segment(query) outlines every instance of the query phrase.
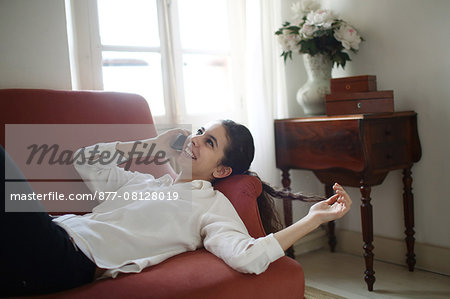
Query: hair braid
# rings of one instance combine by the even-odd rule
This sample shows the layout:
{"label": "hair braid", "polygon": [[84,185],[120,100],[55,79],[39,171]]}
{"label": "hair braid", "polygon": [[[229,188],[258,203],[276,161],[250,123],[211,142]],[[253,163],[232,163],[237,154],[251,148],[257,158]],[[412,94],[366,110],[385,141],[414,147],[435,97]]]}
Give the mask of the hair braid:
{"label": "hair braid", "polygon": [[282,199],[301,200],[299,201],[306,202],[318,202],[324,200],[325,198],[319,196],[313,195],[308,195],[298,192],[295,193],[284,190],[276,190],[271,186],[268,184],[264,182],[262,182],[263,186],[263,191],[267,192],[270,196]]}
{"label": "hair braid", "polygon": [[299,200],[305,202],[318,202],[324,200],[325,200],[325,198],[320,196],[314,195],[307,195],[303,193],[299,192],[293,193],[295,192],[291,192],[284,190],[276,190],[269,184],[261,180],[257,174],[255,172],[247,171],[246,174],[256,176],[261,181],[263,188],[263,192],[265,192],[271,196],[277,198],[284,199]]}
{"label": "hair braid", "polygon": [[263,189],[257,200],[258,207],[263,225],[266,233],[274,233],[278,231],[283,228],[278,214],[276,210],[273,198],[288,199],[295,200],[299,200],[303,202],[318,202],[324,200],[325,198],[319,196],[311,195],[307,195],[300,193],[294,193],[286,191],[279,191],[275,190],[272,186],[265,182],[260,179],[258,175],[254,172],[248,170],[243,174],[251,175],[257,177],[261,181]]}

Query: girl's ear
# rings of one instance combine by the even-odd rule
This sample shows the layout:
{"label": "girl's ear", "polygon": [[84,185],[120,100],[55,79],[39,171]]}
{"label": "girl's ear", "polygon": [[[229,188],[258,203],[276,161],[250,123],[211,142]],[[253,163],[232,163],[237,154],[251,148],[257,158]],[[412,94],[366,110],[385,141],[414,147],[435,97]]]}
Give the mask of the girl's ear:
{"label": "girl's ear", "polygon": [[227,166],[222,165],[218,165],[214,170],[213,174],[212,174],[215,179],[225,178],[226,177],[232,174],[232,168]]}

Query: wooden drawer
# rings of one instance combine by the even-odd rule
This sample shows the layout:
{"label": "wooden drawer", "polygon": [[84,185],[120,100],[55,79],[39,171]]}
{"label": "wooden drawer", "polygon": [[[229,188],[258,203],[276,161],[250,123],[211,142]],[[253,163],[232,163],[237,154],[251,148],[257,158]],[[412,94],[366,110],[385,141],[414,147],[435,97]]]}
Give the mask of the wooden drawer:
{"label": "wooden drawer", "polygon": [[314,170],[317,175],[325,175],[330,173],[329,171],[338,173],[345,181],[353,186],[359,186],[360,180],[349,174],[349,171],[362,175],[362,173],[375,175],[371,183],[380,182],[384,179],[381,170],[389,170],[406,168],[420,159],[421,154],[420,143],[417,132],[416,114],[410,111],[389,113],[369,114],[341,115],[337,117],[325,116],[275,120],[275,139],[276,161],[277,168],[285,171],[289,169],[305,169]]}
{"label": "wooden drawer", "polygon": [[393,99],[377,99],[373,100],[357,100],[339,101],[326,103],[326,115],[334,115],[357,114],[377,113],[390,112],[394,112],[394,106]]}
{"label": "wooden drawer", "polygon": [[329,115],[361,114],[394,112],[393,90],[388,91],[363,92],[353,93],[339,93],[326,95],[326,114]]}
{"label": "wooden drawer", "polygon": [[368,131],[368,138],[370,138],[370,144],[387,143],[397,143],[407,139],[408,125],[407,121],[400,121],[396,121],[382,122],[376,122],[369,126]]}
{"label": "wooden drawer", "polygon": [[338,167],[347,168],[356,171],[361,171],[364,167],[362,147],[360,143],[361,138],[359,124],[357,121],[350,120],[348,121],[315,121],[311,122],[279,121],[275,121],[276,166],[281,169],[290,168],[326,169],[332,167]]}
{"label": "wooden drawer", "polygon": [[402,144],[399,143],[395,144],[391,144],[387,143],[383,144],[377,144],[373,145],[370,151],[371,152],[370,163],[374,169],[388,168],[403,164],[409,162],[410,156],[406,142]]}
{"label": "wooden drawer", "polygon": [[352,92],[363,92],[376,91],[377,89],[376,80],[376,76],[366,75],[361,76],[357,76],[340,78],[332,79],[330,81],[330,87],[331,93]]}

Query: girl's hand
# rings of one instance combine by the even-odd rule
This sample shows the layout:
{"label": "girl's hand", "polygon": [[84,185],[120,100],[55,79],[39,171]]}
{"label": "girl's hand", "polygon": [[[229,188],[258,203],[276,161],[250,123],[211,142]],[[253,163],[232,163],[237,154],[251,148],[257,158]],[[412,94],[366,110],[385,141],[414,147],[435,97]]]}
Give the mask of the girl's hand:
{"label": "girl's hand", "polygon": [[326,200],[317,203],[312,206],[307,216],[301,219],[288,227],[281,230],[275,233],[274,236],[277,240],[282,248],[286,250],[296,242],[310,232],[317,228],[320,224],[340,218],[348,212],[352,203],[350,197],[340,185],[336,183],[333,187],[336,193],[336,194]]}
{"label": "girl's hand", "polygon": [[177,129],[172,129],[164,132],[157,136],[156,137],[145,140],[142,142],[146,143],[146,148],[150,148],[154,143],[156,145],[155,152],[158,151],[163,151],[166,153],[166,157],[171,157],[175,156],[179,153],[170,146],[174,141],[176,137],[180,134],[187,136],[188,136],[192,133],[187,130],[183,129],[179,129],[175,128]]}
{"label": "girl's hand", "polygon": [[184,135],[189,136],[190,132],[186,130],[180,129],[171,129],[153,138],[143,140],[124,142],[118,142],[116,145],[116,150],[122,152],[125,157],[129,158],[133,158],[139,155],[142,157],[149,155],[155,155],[159,152],[164,152],[164,157],[170,158],[179,154],[179,153],[170,147],[171,144],[180,133]]}
{"label": "girl's hand", "polygon": [[323,223],[338,219],[345,215],[349,210],[352,202],[350,197],[340,184],[335,183],[333,187],[336,193],[336,194],[325,200],[317,203],[312,206],[309,211],[308,216],[315,218],[321,223]]}

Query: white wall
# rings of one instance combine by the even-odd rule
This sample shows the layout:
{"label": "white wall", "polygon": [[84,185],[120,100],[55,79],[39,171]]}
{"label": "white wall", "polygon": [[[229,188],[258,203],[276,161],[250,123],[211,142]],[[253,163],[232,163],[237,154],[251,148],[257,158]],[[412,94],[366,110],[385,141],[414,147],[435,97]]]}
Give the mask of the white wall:
{"label": "white wall", "polygon": [[0,0],[0,88],[40,88],[71,89],[71,84],[64,1],[60,0],[41,0],[37,1],[21,0]]}
{"label": "white wall", "polygon": [[[331,10],[355,26],[366,39],[357,55],[351,55],[353,62],[348,62],[345,71],[333,69],[333,77],[368,74],[377,75],[378,90],[394,90],[395,111],[414,110],[418,113],[419,133],[422,145],[422,159],[412,168],[415,212],[415,236],[417,242],[450,248],[450,194],[447,188],[450,181],[450,140],[449,136],[450,124],[450,19],[447,15],[450,11],[450,1],[444,0],[425,1],[421,0],[323,0],[323,7]],[[374,220],[374,234],[391,238],[404,239],[401,171],[392,171],[381,186],[372,187],[372,200]],[[290,117],[303,117],[303,111],[296,106],[295,97],[296,90],[306,81],[306,75],[302,67],[301,58],[297,56],[294,62],[287,65],[288,91],[290,102]],[[338,228],[354,231],[361,231],[359,204],[360,192],[355,188],[348,188],[355,203],[350,213],[336,223]],[[313,181],[310,175],[303,171],[294,171],[293,178],[304,183],[293,185],[298,188]],[[290,6],[294,1],[286,1],[283,10],[287,20],[290,15]],[[297,207],[293,215],[305,214],[305,208]],[[312,183],[308,191],[313,191],[319,187]]]}

